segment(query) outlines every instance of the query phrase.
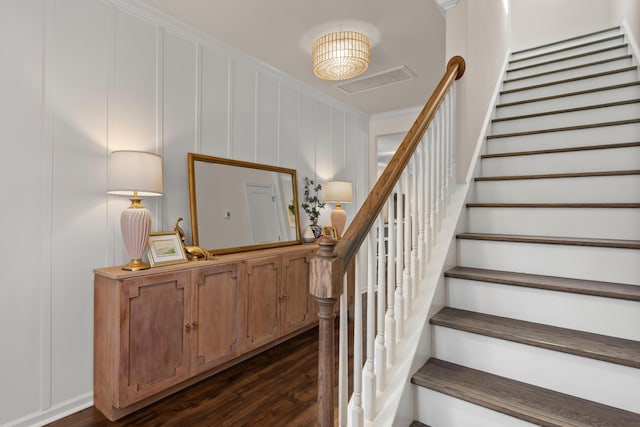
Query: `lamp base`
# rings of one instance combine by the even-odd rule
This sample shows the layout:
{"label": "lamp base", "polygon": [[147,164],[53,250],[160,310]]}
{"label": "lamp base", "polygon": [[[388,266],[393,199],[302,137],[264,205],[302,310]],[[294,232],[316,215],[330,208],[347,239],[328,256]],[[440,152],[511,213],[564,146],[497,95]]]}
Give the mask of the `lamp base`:
{"label": "lamp base", "polygon": [[140,259],[134,259],[136,260],[131,260],[128,264],[122,267],[122,270],[131,271],[138,271],[148,269],[150,268],[150,264],[144,262]]}
{"label": "lamp base", "polygon": [[342,239],[342,233],[344,230],[346,223],[346,212],[338,206],[336,206],[336,209],[332,210],[330,215],[331,223],[335,228],[337,233],[337,239]]}

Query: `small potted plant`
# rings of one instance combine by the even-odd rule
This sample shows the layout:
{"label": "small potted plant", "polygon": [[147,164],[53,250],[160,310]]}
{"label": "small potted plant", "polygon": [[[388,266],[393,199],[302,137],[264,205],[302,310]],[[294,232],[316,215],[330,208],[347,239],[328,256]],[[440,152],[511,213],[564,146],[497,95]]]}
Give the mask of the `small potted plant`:
{"label": "small potted plant", "polygon": [[318,225],[318,221],[320,214],[320,209],[324,207],[325,203],[320,201],[318,197],[318,193],[322,188],[321,184],[317,184],[312,180],[305,176],[304,181],[304,192],[303,197],[304,201],[301,205],[302,208],[308,216],[310,224],[309,226],[313,232],[315,239],[321,236],[322,228]]}

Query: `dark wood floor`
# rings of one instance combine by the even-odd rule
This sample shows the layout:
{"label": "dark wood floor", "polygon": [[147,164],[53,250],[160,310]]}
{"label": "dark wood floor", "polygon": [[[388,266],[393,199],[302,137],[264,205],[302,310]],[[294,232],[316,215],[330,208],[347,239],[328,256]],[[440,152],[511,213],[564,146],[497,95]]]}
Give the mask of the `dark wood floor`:
{"label": "dark wood floor", "polygon": [[318,336],[317,327],[306,332],[282,344],[211,377],[206,380],[114,422],[109,422],[94,406],[49,424],[54,427],[135,426],[238,426],[284,427],[313,426],[317,424],[317,364]]}

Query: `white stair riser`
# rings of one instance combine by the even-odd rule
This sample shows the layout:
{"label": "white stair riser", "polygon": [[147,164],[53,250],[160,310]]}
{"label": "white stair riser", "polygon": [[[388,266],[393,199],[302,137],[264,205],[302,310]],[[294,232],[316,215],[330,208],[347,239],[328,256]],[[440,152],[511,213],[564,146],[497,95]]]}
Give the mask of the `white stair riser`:
{"label": "white stair riser", "polygon": [[531,274],[536,274],[637,285],[640,281],[640,250],[613,248],[507,242],[458,239],[458,265],[465,267],[521,272]]}
{"label": "white stair riser", "polygon": [[557,95],[576,91],[596,89],[600,87],[637,81],[638,77],[637,71],[632,69],[628,71],[622,71],[612,74],[563,83],[512,92],[501,92],[498,103],[506,103],[540,97]]}
{"label": "white stair riser", "polygon": [[624,43],[624,37],[623,35],[608,40],[604,40],[597,43],[591,44],[584,46],[574,47],[569,49],[561,48],[552,49],[552,51],[539,56],[535,52],[517,59],[512,58],[510,61],[509,68],[533,65],[552,60],[561,59],[576,55],[587,54],[601,49],[612,48]]}
{"label": "white stair riser", "polygon": [[509,106],[497,107],[495,110],[495,118],[509,117],[526,114],[532,114],[563,109],[621,101],[640,98],[640,85],[621,88],[570,96],[542,101],[530,102],[522,104],[517,104]]}
{"label": "white stair riser", "polygon": [[489,138],[486,145],[488,154],[534,150],[539,150],[559,148],[596,145],[617,143],[636,142],[640,140],[640,123],[629,124],[564,131],[507,137],[497,138]]}
{"label": "white stair riser", "polygon": [[640,209],[611,208],[470,208],[468,218],[468,228],[471,233],[511,234],[575,237],[607,239],[640,240]]}
{"label": "white stair riser", "polygon": [[640,145],[635,147],[578,151],[531,155],[487,158],[481,160],[481,176],[499,176],[525,174],[567,173],[614,170],[640,170]]}
{"label": "white stair riser", "polygon": [[533,55],[551,52],[560,49],[567,47],[575,46],[594,41],[598,41],[613,36],[621,35],[620,29],[615,28],[608,31],[592,35],[584,36],[573,40],[567,41],[549,46],[536,47],[525,51],[517,51],[511,54],[511,59],[513,60],[531,56]]}
{"label": "white stair riser", "polygon": [[444,427],[459,427],[463,426],[484,427],[535,427],[536,425],[456,398],[419,386],[414,386],[416,406],[416,420],[431,426]]}
{"label": "white stair riser", "polygon": [[506,78],[515,78],[537,73],[556,70],[560,68],[564,68],[578,65],[582,65],[606,59],[609,59],[630,53],[627,45],[621,45],[621,46],[613,49],[584,56],[546,63],[543,61],[538,65],[525,67],[521,64],[518,63],[511,65],[507,71]]}
{"label": "white stair riser", "polygon": [[[628,58],[618,59],[614,61],[609,61],[575,69],[564,70],[538,76],[533,76],[539,73],[532,73],[523,77],[529,77],[527,78],[510,81],[505,81],[503,85],[503,90],[507,90],[564,79],[581,76],[582,75],[596,73],[613,70],[634,65],[632,60],[629,56]],[[512,78],[507,76],[507,80]]]}
{"label": "white stair riser", "polygon": [[440,359],[563,393],[598,402],[630,411],[640,412],[640,370],[629,367],[508,341],[479,335],[442,327],[434,326],[435,357]]}
{"label": "white stair riser", "polygon": [[563,127],[586,125],[593,123],[605,121],[626,120],[640,118],[640,102],[631,104],[584,110],[580,111],[560,113],[535,117],[493,122],[490,129],[491,134],[501,134],[517,132],[522,132]]}
{"label": "white stair riser", "polygon": [[477,312],[526,321],[633,340],[640,341],[640,302],[595,296],[500,284],[454,278],[447,278],[447,306]]}
{"label": "white stair riser", "polygon": [[533,179],[494,181],[484,181],[476,182],[476,202],[481,203],[584,203],[619,203],[640,202],[640,175],[625,175],[623,176],[582,177],[573,178]]}

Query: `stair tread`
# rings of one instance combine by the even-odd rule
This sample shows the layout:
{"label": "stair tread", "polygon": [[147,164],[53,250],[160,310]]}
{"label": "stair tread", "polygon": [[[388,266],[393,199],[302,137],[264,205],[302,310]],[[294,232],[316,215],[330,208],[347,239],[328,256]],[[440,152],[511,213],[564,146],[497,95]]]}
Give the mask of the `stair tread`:
{"label": "stair tread", "polygon": [[553,128],[535,130],[500,134],[493,134],[486,137],[488,139],[492,139],[514,137],[538,134],[569,131],[590,129],[604,127],[632,124],[640,123],[640,117],[635,119],[632,119],[615,121],[594,123],[589,124],[572,126]]}
{"label": "stair tread", "polygon": [[634,240],[603,239],[568,237],[544,236],[517,235],[509,234],[473,233],[466,232],[457,234],[458,239],[482,240],[491,241],[506,241],[524,243],[551,244],[580,246],[601,247],[631,249],[640,249],[640,241]]}
{"label": "stair tread", "polygon": [[482,155],[481,158],[484,159],[506,157],[522,156],[531,155],[546,154],[563,153],[579,151],[599,150],[621,148],[640,147],[640,142],[629,142],[627,143],[603,144],[586,146],[568,147],[549,149],[512,152],[508,152],[489,154]]}
{"label": "stair tread", "polygon": [[640,425],[640,414],[638,414],[524,383],[437,359],[431,357],[412,378],[412,383],[530,422],[546,426],[572,426],[576,427],[601,426],[631,427]]}
{"label": "stair tread", "polygon": [[442,326],[472,333],[547,349],[636,368],[640,368],[640,342],[631,340],[553,326],[448,307],[445,307],[433,316],[430,321],[434,325]]}
{"label": "stair tread", "polygon": [[608,28],[568,38],[552,42],[523,49],[514,52],[511,54],[515,55],[531,51],[548,47],[565,43],[596,35],[612,31],[620,31],[620,26],[616,26]]}
{"label": "stair tread", "polygon": [[581,95],[612,90],[629,88],[631,87],[640,85],[640,81],[635,81],[633,82],[629,82],[589,89],[553,95],[510,102],[506,103],[496,104],[496,108],[501,108],[528,103],[538,102],[551,100],[561,98]]}
{"label": "stair tread", "polygon": [[467,203],[466,208],[577,208],[575,209],[584,208],[605,208],[607,209],[611,208],[615,209],[626,208],[640,208],[640,203]]}
{"label": "stair tread", "polygon": [[522,70],[555,63],[580,58],[597,54],[628,47],[628,43],[621,43],[621,44],[604,48],[598,49],[591,51],[559,58],[553,59],[546,61],[528,65],[513,68],[509,67],[506,72],[518,71]]}
{"label": "stair tread", "polygon": [[561,173],[541,174],[519,175],[489,176],[476,177],[474,181],[494,181],[515,180],[538,179],[574,178],[587,177],[617,176],[632,175],[636,175],[640,174],[640,170],[619,170],[617,171],[605,171],[583,172]]}
{"label": "stair tread", "polygon": [[640,286],[616,283],[540,275],[466,267],[456,266],[445,272],[445,277],[449,277],[470,280],[480,281],[549,290],[612,298],[636,301],[640,301]]}
{"label": "stair tread", "polygon": [[525,61],[559,53],[594,45],[597,44],[617,39],[624,39],[624,34],[616,34],[613,35],[590,41],[574,45],[564,47],[550,51],[536,54],[521,58],[510,60],[509,64]]}
{"label": "stair tread", "polygon": [[634,65],[632,66],[625,67],[612,70],[606,71],[574,77],[542,83],[506,90],[501,91],[499,95],[509,94],[529,90],[545,87],[568,83],[600,77],[622,73],[629,71],[634,71],[638,69],[638,67]]}
{"label": "stair tread", "polygon": [[537,113],[505,117],[492,119],[492,123],[496,123],[508,121],[526,119],[554,115],[559,114],[579,112],[597,109],[601,109],[620,106],[630,105],[640,103],[640,98],[632,99],[607,103],[588,105],[572,108],[546,111]]}
{"label": "stair tread", "polygon": [[583,68],[592,67],[590,66],[600,65],[621,60],[633,58],[631,54],[625,54],[627,55],[622,55],[597,61],[577,65],[568,67],[560,68],[548,71],[537,73],[515,78],[505,79],[503,83],[508,83],[539,77],[550,75],[562,72],[571,71]]}

